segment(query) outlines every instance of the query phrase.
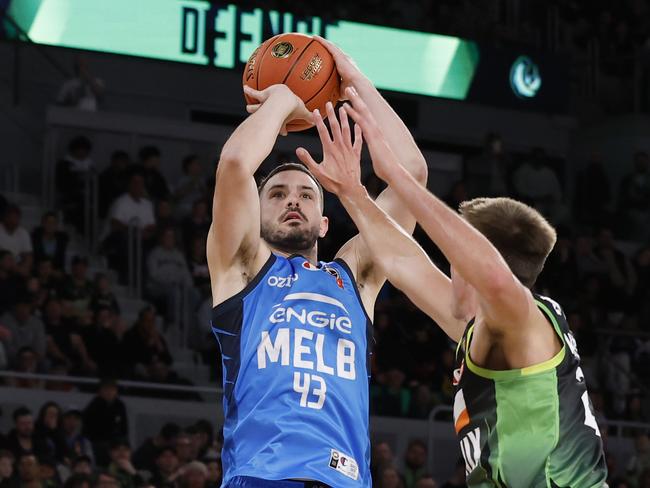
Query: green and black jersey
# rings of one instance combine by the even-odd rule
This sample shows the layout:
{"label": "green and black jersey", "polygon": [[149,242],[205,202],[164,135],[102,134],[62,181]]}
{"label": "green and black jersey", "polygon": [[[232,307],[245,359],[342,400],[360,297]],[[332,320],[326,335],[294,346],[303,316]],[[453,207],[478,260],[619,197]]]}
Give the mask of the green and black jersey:
{"label": "green and black jersey", "polygon": [[520,488],[555,487],[588,488],[606,486],[607,471],[600,434],[587,391],[575,340],[560,306],[552,299],[535,295],[537,306],[544,313],[561,339],[563,346],[557,355],[544,363],[522,369],[498,371],[482,368],[472,363],[469,352],[474,324],[470,322],[457,349],[454,375],[455,395],[453,412],[455,428],[460,440],[461,451],[466,463],[467,484],[471,487],[501,487]]}

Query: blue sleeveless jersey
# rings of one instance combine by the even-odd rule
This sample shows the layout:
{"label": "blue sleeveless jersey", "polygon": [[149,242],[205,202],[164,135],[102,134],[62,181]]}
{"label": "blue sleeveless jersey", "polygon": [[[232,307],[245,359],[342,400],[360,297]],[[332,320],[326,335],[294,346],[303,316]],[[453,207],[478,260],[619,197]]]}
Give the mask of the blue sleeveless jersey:
{"label": "blue sleeveless jersey", "polygon": [[368,375],[372,336],[371,323],[363,308],[353,276],[343,260],[314,265],[301,256],[284,257],[272,255],[253,281],[241,292],[213,309],[212,328],[222,350],[224,378],[224,443],[222,457],[225,488],[237,476],[250,476],[270,480],[295,479],[315,480],[338,488],[371,486],[368,411],[369,406]]}

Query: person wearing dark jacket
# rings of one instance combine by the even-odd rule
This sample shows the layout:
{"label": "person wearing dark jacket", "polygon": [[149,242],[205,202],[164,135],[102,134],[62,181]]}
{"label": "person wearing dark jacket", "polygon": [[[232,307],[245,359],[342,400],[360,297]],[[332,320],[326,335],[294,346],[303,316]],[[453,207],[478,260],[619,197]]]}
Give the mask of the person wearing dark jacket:
{"label": "person wearing dark jacket", "polygon": [[59,230],[59,221],[55,212],[48,212],[43,215],[40,226],[33,231],[32,236],[32,242],[34,258],[35,262],[39,262],[46,258],[50,259],[55,269],[60,271],[64,269],[66,252],[69,240],[69,237],[67,233]]}
{"label": "person wearing dark jacket", "polygon": [[106,465],[109,460],[109,448],[111,441],[117,438],[125,438],[128,434],[128,425],[127,414],[125,405],[119,397],[117,383],[112,379],[103,379],[100,384],[98,393],[87,406],[83,413],[84,436],[92,442],[98,465]]}
{"label": "person wearing dark jacket", "polygon": [[31,411],[25,407],[19,407],[13,412],[14,427],[7,437],[7,446],[17,460],[24,455],[32,454],[38,457],[46,457],[52,454],[44,440],[36,435],[34,425],[33,417]]}

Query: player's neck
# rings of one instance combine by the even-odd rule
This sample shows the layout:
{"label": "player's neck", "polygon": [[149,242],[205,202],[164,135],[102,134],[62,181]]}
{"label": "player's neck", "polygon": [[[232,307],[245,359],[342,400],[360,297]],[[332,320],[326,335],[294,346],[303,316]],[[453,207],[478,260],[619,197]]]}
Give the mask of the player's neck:
{"label": "player's neck", "polygon": [[318,261],[317,245],[315,245],[311,248],[302,250],[292,249],[284,249],[276,247],[270,246],[273,253],[281,256],[288,257],[294,255],[300,255],[315,265]]}

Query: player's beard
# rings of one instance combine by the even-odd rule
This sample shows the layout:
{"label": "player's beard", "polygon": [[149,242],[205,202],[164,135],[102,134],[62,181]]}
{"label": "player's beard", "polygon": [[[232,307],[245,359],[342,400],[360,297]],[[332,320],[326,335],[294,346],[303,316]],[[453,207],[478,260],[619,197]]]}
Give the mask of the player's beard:
{"label": "player's beard", "polygon": [[265,241],[272,247],[285,252],[298,252],[311,250],[316,243],[319,236],[319,226],[316,225],[311,227],[295,226],[296,227],[283,228],[262,223],[261,232],[261,238]]}

